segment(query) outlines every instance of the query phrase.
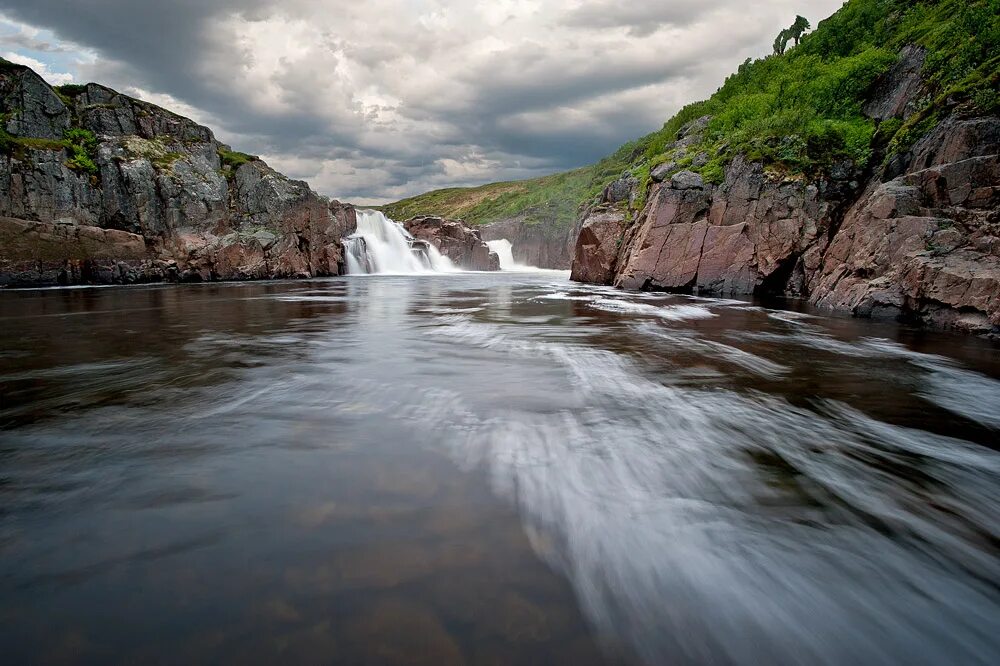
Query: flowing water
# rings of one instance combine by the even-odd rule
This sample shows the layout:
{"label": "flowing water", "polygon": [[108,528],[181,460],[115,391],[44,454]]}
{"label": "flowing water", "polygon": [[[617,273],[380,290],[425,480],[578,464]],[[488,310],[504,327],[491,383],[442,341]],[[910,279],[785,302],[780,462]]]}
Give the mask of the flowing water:
{"label": "flowing water", "polygon": [[357,228],[354,234],[344,239],[344,253],[347,273],[351,275],[370,274],[392,274],[399,275],[435,272],[452,272],[456,270],[451,261],[440,253],[436,247],[425,241],[415,239],[401,224],[392,220],[379,211],[359,210],[357,214]]}
{"label": "flowing water", "polygon": [[989,664],[1000,655],[1000,452],[1000,353],[986,341],[733,301],[623,292],[572,284],[561,274],[462,274],[260,283],[0,292],[0,650],[4,663],[310,663]]}
{"label": "flowing water", "polygon": [[516,262],[513,256],[513,250],[512,243],[506,239],[499,239],[486,242],[490,250],[498,255],[500,268],[504,271],[538,271],[536,268]]}

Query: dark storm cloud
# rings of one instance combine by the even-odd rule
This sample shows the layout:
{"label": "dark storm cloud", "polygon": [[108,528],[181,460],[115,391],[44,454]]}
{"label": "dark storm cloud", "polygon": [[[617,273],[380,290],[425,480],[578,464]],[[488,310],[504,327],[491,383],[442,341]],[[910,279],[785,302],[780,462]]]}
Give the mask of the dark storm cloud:
{"label": "dark storm cloud", "polygon": [[580,5],[569,11],[563,20],[564,25],[585,28],[626,28],[632,36],[647,36],[665,26],[682,28],[702,19],[720,7],[735,4],[724,0],[656,0],[647,3],[635,2],[623,2],[619,0],[599,0]]}
{"label": "dark storm cloud", "polygon": [[[594,161],[626,141],[655,129],[680,105],[709,92],[746,56],[765,53],[775,30],[795,14],[793,0],[766,0],[748,16],[744,3],[733,0],[680,0],[640,3],[605,0],[366,0],[173,0],[0,0],[0,11],[7,19],[50,31],[57,39],[42,39],[23,31],[4,38],[5,49],[91,49],[98,57],[77,66],[78,77],[96,80],[194,115],[239,149],[260,154],[293,177],[305,177],[324,193],[367,201],[392,199],[431,188],[537,175]],[[821,0],[825,16],[839,0]]]}

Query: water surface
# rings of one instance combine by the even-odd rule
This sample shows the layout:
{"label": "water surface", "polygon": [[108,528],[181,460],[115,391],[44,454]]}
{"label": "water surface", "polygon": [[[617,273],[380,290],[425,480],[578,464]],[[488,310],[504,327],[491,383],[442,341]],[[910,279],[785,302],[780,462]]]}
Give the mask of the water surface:
{"label": "water surface", "polygon": [[843,663],[988,664],[1000,656],[1000,453],[1000,353],[984,340],[765,307],[758,303],[623,292],[572,284],[560,273],[347,278],[294,282],[0,292],[0,651],[6,663],[653,663]]}

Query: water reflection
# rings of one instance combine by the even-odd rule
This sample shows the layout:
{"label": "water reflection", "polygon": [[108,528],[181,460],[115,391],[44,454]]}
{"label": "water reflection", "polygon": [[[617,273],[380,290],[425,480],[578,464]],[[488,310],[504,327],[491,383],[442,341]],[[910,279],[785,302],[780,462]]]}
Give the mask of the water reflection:
{"label": "water reflection", "polygon": [[1000,391],[997,348],[981,341],[727,301],[620,292],[569,284],[560,276],[512,274],[0,293],[0,592],[0,647],[14,662],[69,661],[436,663],[730,663],[988,663],[997,652],[999,456],[995,450]]}

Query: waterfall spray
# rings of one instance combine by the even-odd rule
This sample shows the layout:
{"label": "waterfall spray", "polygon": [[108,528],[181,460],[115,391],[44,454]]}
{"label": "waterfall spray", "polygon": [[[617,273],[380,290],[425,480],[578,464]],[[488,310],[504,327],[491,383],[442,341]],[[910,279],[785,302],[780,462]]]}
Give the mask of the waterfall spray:
{"label": "waterfall spray", "polygon": [[343,240],[347,270],[348,274],[413,274],[435,272],[452,272],[457,270],[449,259],[445,257],[429,242],[416,239],[400,224],[388,218],[379,211],[359,210],[357,214],[357,231]]}

